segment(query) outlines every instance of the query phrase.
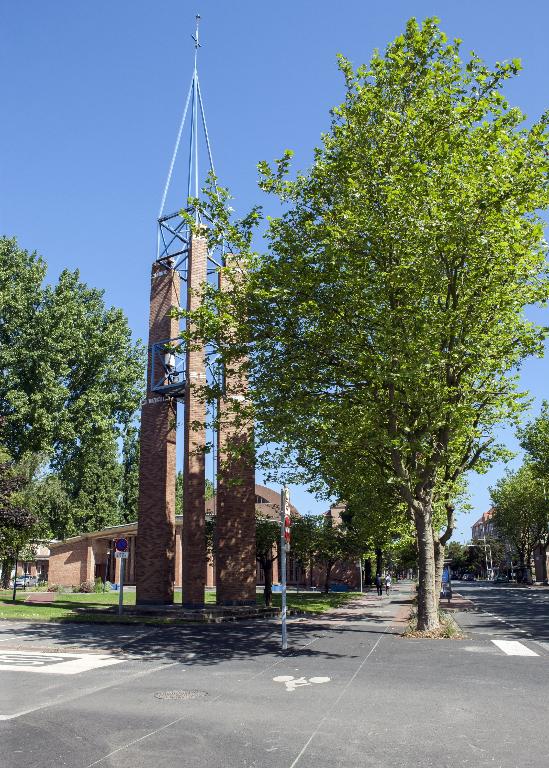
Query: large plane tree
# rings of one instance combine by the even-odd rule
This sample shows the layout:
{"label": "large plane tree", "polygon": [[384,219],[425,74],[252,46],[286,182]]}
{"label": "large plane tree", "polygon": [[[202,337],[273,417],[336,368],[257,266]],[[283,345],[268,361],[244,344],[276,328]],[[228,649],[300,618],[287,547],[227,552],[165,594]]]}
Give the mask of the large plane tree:
{"label": "large plane tree", "polygon": [[[276,442],[286,447],[314,481],[321,480],[326,456],[342,447],[365,468],[381,474],[405,503],[417,537],[419,561],[418,629],[431,630],[438,628],[436,569],[454,525],[455,498],[469,470],[483,470],[500,454],[494,436],[496,426],[516,419],[526,404],[513,375],[525,357],[542,352],[544,332],[525,318],[524,307],[547,300],[549,290],[543,224],[536,212],[548,207],[548,117],[526,125],[522,111],[509,105],[502,89],[521,67],[518,59],[488,67],[475,55],[462,59],[459,40],[448,41],[433,18],[420,25],[412,18],[401,35],[357,71],[343,58],[339,59],[347,90],[308,172],[288,180],[289,153],[273,168],[260,163],[262,188],[282,198],[286,212],[268,223],[266,254],[251,252],[256,210],[238,224],[231,223],[225,194],[211,195],[207,214],[216,221],[209,234],[213,241],[225,236],[240,253],[247,277],[235,273],[232,290],[208,290],[194,327],[197,334],[217,342],[218,352],[228,365],[246,357],[259,443]],[[340,461],[342,475],[352,470]]]}

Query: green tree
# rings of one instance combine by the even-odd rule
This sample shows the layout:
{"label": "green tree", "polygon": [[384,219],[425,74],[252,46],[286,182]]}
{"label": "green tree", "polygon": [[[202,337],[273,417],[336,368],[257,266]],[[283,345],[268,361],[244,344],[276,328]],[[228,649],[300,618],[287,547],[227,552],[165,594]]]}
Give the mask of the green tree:
{"label": "green tree", "polygon": [[316,554],[317,544],[317,534],[318,522],[322,516],[305,515],[303,516],[292,516],[291,535],[291,545],[292,551],[304,570],[309,572],[309,586],[313,586],[312,580]]}
{"label": "green tree", "polygon": [[2,567],[2,587],[8,588],[12,567],[16,563],[18,554],[27,546],[32,538],[37,522],[31,511],[22,504],[21,492],[27,481],[25,477],[18,469],[6,453],[2,451],[0,455],[0,563]]}
{"label": "green tree", "polygon": [[195,317],[197,334],[216,342],[220,358],[228,364],[246,359],[259,443],[278,441],[290,451],[298,463],[322,480],[322,457],[342,443],[364,462],[380,466],[405,503],[415,526],[419,557],[418,628],[425,631],[438,628],[436,575],[454,525],[454,501],[469,470],[484,471],[502,452],[493,439],[496,425],[515,420],[526,404],[512,375],[526,356],[542,353],[543,330],[524,319],[524,307],[546,300],[549,292],[543,224],[536,211],[549,205],[548,115],[526,128],[521,110],[509,105],[501,89],[520,69],[519,59],[487,67],[475,54],[463,62],[458,39],[449,43],[433,18],[420,25],[412,18],[401,35],[355,72],[347,60],[339,59],[346,83],[346,101],[334,110],[332,124],[309,172],[292,181],[285,179],[291,154],[287,152],[274,170],[262,162],[262,188],[282,198],[287,212],[268,223],[268,254],[252,254],[251,241],[258,211],[233,224],[224,194],[211,195],[206,210],[215,225],[208,230],[212,245],[225,237],[241,255],[241,264],[233,270],[232,288],[222,293],[206,288],[203,307]]}
{"label": "green tree", "polygon": [[549,490],[549,403],[544,402],[539,416],[526,425],[523,429],[519,430],[519,437],[521,446],[526,452],[532,467],[540,477],[544,479],[547,484]]}
{"label": "green tree", "polygon": [[[124,474],[119,465],[118,440],[135,452],[135,429],[132,418],[140,402],[143,387],[144,355],[141,344],[133,342],[126,318],[119,309],[105,307],[102,292],[82,283],[77,272],[63,271],[55,285],[44,284],[46,265],[41,258],[19,248],[15,239],[0,238],[0,442],[16,460],[33,454],[46,459],[57,478],[45,479],[39,490],[48,500],[45,507],[53,536],[63,536],[122,521],[128,513],[125,505],[135,503],[135,454],[131,460],[124,454]],[[128,475],[132,461],[133,479]]]}
{"label": "green tree", "polygon": [[0,439],[14,458],[29,452],[46,452],[56,467],[61,467],[80,451],[82,443],[102,433],[113,433],[120,437],[139,404],[143,386],[144,356],[142,345],[133,343],[127,321],[120,309],[105,307],[102,291],[90,288],[80,281],[78,272],[63,271],[55,285],[42,285],[47,265],[41,258],[18,248],[15,240],[0,237],[0,414],[3,418]]}
{"label": "green tree", "polygon": [[78,527],[75,520],[73,508],[73,501],[70,497],[64,484],[58,474],[53,472],[45,472],[32,486],[31,508],[40,520],[44,528],[43,535],[46,539],[52,538],[63,539],[78,531]]}
{"label": "green tree", "polygon": [[309,515],[294,519],[292,523],[292,548],[296,556],[304,565],[317,566],[324,570],[324,593],[329,591],[331,573],[335,564],[340,561],[359,557],[362,548],[360,538],[357,532],[342,524],[335,524],[330,515]]}
{"label": "green tree", "polygon": [[120,502],[122,522],[131,522],[137,520],[138,516],[139,474],[140,444],[140,432],[138,427],[130,423],[125,432],[122,444],[121,471],[121,498]]}
{"label": "green tree", "polygon": [[[65,463],[59,472],[59,477],[71,502],[71,520],[62,537],[92,531],[123,522],[123,512],[121,508],[122,466],[119,460],[118,444],[114,432],[108,431],[97,435],[95,439],[89,437],[81,447],[73,453],[70,460]],[[60,537],[60,531],[53,531],[56,536]]]}
{"label": "green tree", "polygon": [[503,538],[512,544],[518,556],[521,570],[524,574],[530,567],[533,548],[540,541],[545,549],[548,545],[549,517],[549,507],[546,500],[542,481],[536,475],[529,464],[525,464],[515,472],[510,472],[490,490],[491,498],[496,510],[492,518],[494,525]]}

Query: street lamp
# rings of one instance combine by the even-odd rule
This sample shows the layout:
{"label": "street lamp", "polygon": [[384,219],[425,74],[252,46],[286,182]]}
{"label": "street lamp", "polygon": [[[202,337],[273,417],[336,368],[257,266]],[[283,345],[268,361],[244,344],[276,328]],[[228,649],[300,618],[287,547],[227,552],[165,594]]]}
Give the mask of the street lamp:
{"label": "street lamp", "polygon": [[[487,576],[490,581],[493,575],[493,563],[492,558],[491,545],[486,543],[486,539],[484,534],[483,538],[483,542],[474,543],[467,545],[469,548],[476,547],[484,547],[485,560]],[[488,566],[488,552],[489,550],[490,562],[490,566]]]}

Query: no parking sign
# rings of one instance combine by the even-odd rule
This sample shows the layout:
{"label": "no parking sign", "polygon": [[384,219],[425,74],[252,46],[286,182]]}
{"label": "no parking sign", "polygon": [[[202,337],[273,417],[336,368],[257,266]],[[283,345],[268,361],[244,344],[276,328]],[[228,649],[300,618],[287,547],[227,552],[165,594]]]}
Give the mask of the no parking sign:
{"label": "no parking sign", "polygon": [[128,559],[128,540],[124,538],[121,538],[115,541],[115,557],[119,559]]}

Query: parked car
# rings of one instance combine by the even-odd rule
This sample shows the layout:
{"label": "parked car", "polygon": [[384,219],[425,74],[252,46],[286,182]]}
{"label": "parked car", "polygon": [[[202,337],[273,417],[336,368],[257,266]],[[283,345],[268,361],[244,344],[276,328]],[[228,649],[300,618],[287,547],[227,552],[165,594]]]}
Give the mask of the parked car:
{"label": "parked car", "polygon": [[462,580],[467,581],[473,581],[475,580],[475,576],[473,573],[467,572],[468,573],[464,573],[462,577]]}
{"label": "parked car", "polygon": [[509,577],[503,574],[499,574],[495,579],[496,582],[499,583],[507,583],[510,581]]}
{"label": "parked car", "polygon": [[[17,576],[15,583],[16,588],[20,588],[36,586],[38,582],[38,578],[34,576],[27,575]],[[10,584],[10,587],[13,587],[13,579]]]}

